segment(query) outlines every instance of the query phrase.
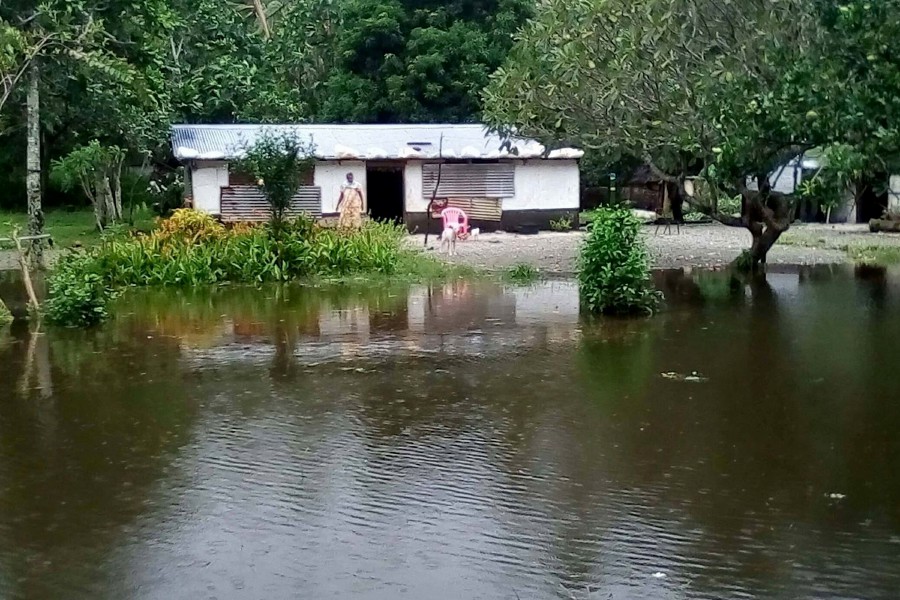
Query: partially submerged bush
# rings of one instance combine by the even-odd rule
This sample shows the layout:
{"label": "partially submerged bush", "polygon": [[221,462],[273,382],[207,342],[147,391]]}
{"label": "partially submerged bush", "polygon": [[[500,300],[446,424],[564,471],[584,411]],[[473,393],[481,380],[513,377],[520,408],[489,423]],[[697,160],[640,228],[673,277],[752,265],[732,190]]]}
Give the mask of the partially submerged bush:
{"label": "partially submerged bush", "polygon": [[392,274],[404,254],[411,252],[404,247],[405,230],[395,225],[370,221],[357,231],[341,231],[320,226],[308,218],[282,224],[275,231],[269,225],[224,227],[208,215],[187,209],[176,210],[172,218],[162,221],[154,232],[148,235],[112,237],[84,254],[78,267],[82,272],[98,274],[104,283],[112,287],[162,285],[185,286],[227,282],[254,283],[286,281],[308,277],[337,277],[361,273]]}
{"label": "partially submerged bush", "polygon": [[89,255],[78,253],[63,257],[58,263],[48,281],[49,297],[45,305],[46,316],[53,323],[65,326],[90,326],[101,322],[108,317],[108,307],[115,293],[101,275],[94,271],[95,265],[93,258]]}
{"label": "partially submerged bush", "polygon": [[529,283],[539,279],[539,270],[530,264],[524,263],[519,263],[508,269],[506,273],[506,278],[511,281],[517,283]]}
{"label": "partially submerged bush", "polygon": [[652,289],[650,280],[648,255],[643,242],[639,237],[640,221],[626,208],[611,209],[599,209],[596,218],[589,227],[589,233],[582,247],[579,259],[579,273],[580,293],[588,309],[592,312],[607,314],[651,313],[659,301],[659,293]]}

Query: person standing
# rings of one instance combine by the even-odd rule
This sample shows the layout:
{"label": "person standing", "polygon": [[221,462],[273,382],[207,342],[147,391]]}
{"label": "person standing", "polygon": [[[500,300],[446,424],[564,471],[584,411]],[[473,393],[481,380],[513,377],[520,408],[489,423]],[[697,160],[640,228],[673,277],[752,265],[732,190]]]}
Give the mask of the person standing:
{"label": "person standing", "polygon": [[361,214],[363,210],[364,202],[363,191],[362,187],[359,183],[354,181],[354,177],[352,173],[346,173],[346,182],[341,185],[341,191],[337,205],[337,209],[339,213],[338,226],[343,229],[357,229],[361,227]]}

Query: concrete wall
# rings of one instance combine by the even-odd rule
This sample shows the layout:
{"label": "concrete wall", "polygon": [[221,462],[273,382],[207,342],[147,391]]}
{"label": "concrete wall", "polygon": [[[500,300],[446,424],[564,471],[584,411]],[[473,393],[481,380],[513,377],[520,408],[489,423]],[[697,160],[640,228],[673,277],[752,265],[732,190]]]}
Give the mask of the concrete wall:
{"label": "concrete wall", "polygon": [[530,210],[578,210],[580,203],[580,179],[578,163],[574,160],[527,160],[517,162],[515,172],[515,197],[503,199],[503,211]]}
{"label": "concrete wall", "polygon": [[[576,220],[580,204],[580,175],[578,162],[574,160],[515,160],[515,197],[502,199],[503,217],[501,223],[493,222],[476,223],[482,230],[499,228],[515,230],[524,225],[548,228],[550,220],[566,216]],[[407,227],[424,231],[429,222],[425,214],[428,202],[428,190],[422,190],[422,161],[408,161],[405,170],[405,206]]]}
{"label": "concrete wall", "polygon": [[221,214],[221,188],[229,186],[228,163],[217,161],[203,161],[194,164],[192,170],[192,187],[193,205],[196,209],[201,210],[217,215]]}
{"label": "concrete wall", "polygon": [[368,200],[365,163],[361,161],[324,161],[316,163],[314,175],[314,185],[321,188],[322,198],[322,214],[337,213],[337,204],[340,194],[340,187],[345,182],[347,173],[351,172],[354,176],[354,180],[362,185],[366,204]]}
{"label": "concrete wall", "polygon": [[422,189],[423,172],[422,165],[422,161],[409,161],[406,165],[404,173],[405,191],[405,202],[404,204],[406,212],[420,212],[424,213],[427,210],[428,200],[426,191]]}
{"label": "concrete wall", "polygon": [[[580,199],[578,162],[574,160],[523,160],[515,162],[515,198],[503,198],[504,224],[514,225],[517,215],[530,222],[547,220],[572,213],[577,215]],[[229,186],[228,163],[221,161],[197,161],[192,168],[192,188],[194,207],[217,215],[221,214],[221,188]],[[355,180],[361,184],[368,202],[365,161],[321,161],[315,165],[314,184],[322,189],[322,214],[335,213],[341,187],[348,172],[353,173]],[[424,226],[428,192],[422,189],[422,161],[407,161],[404,169],[405,205],[407,220]]]}

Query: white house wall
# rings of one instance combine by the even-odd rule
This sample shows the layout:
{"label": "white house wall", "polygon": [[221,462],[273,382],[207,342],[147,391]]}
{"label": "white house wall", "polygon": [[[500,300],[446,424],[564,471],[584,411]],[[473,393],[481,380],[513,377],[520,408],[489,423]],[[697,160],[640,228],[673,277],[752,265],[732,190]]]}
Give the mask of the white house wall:
{"label": "white house wall", "polygon": [[579,168],[576,160],[529,160],[516,163],[515,176],[515,197],[503,199],[503,211],[532,210],[577,210],[580,205],[580,191]]}
{"label": "white house wall", "polygon": [[314,185],[321,188],[322,198],[322,213],[337,213],[337,203],[340,196],[341,185],[345,182],[347,173],[353,173],[354,180],[362,185],[367,205],[368,200],[365,163],[361,161],[322,161],[315,164]]}
{"label": "white house wall", "polygon": [[201,210],[217,215],[221,214],[221,188],[229,186],[229,177],[228,164],[224,162],[217,162],[206,161],[196,163],[192,168],[192,190],[193,204],[196,209]]}
{"label": "white house wall", "polygon": [[890,175],[890,182],[888,194],[888,209],[892,211],[900,211],[900,175]]}
{"label": "white house wall", "polygon": [[[578,163],[574,160],[530,160],[515,162],[515,196],[503,199],[502,207],[504,211],[517,210],[577,210],[580,205],[580,184]],[[405,169],[405,204],[407,212],[426,212],[428,201],[428,191],[422,188],[422,161],[409,161]]]}
{"label": "white house wall", "polygon": [[428,203],[428,199],[425,198],[425,192],[422,187],[423,177],[422,161],[409,161],[406,165],[404,174],[405,196],[405,210],[408,212],[426,212]]}

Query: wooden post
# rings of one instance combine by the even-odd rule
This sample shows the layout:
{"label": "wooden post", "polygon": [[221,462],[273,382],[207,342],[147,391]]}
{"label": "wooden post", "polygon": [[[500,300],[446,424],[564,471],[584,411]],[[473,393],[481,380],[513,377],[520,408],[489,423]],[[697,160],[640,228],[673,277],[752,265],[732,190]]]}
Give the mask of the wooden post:
{"label": "wooden post", "polygon": [[19,264],[21,269],[24,283],[29,300],[30,305],[36,312],[40,306],[36,296],[30,275],[25,253],[22,247],[17,230],[13,234],[13,240],[17,248]]}
{"label": "wooden post", "polygon": [[25,236],[20,238],[18,234],[19,230],[15,228],[12,233],[12,237],[7,239],[0,239],[0,242],[7,242],[12,241],[16,248],[18,255],[18,260],[22,275],[24,284],[29,301],[29,306],[37,311],[40,307],[31,278],[27,257],[27,251],[22,245],[22,241],[35,242],[43,243],[52,236],[48,234],[34,235]]}

